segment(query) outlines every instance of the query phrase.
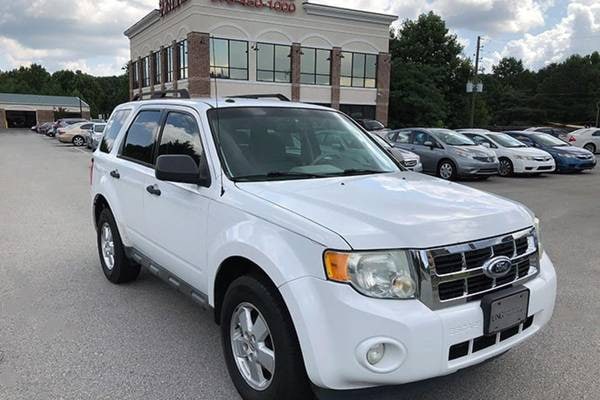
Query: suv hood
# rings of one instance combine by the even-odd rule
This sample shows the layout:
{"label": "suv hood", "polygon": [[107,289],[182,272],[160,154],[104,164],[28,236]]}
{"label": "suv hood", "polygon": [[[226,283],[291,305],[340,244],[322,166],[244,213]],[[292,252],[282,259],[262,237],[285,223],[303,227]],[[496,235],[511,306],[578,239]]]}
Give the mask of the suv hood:
{"label": "suv hood", "polygon": [[526,208],[514,202],[464,186],[419,174],[408,172],[390,174],[288,181],[236,183],[240,189],[257,197],[303,217],[340,235],[354,249],[426,248],[470,241],[491,237],[527,228],[533,224],[532,216]]}

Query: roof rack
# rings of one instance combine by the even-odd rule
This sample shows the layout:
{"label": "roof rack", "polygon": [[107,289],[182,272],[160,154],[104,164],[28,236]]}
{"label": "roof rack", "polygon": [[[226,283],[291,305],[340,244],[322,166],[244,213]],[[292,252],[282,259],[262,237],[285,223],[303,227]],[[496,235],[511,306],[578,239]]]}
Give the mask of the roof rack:
{"label": "roof rack", "polygon": [[[150,94],[150,99],[167,99],[171,98],[190,99],[190,95],[188,89],[180,89],[176,90],[171,90],[155,91]],[[144,94],[138,94],[133,95],[132,101],[140,101],[144,100]],[[166,96],[170,94],[175,94],[175,96]]]}
{"label": "roof rack", "polygon": [[288,102],[290,102],[290,99],[286,96],[282,94],[247,94],[245,95],[240,95],[228,96],[225,98],[236,98],[253,99],[257,99],[272,98],[277,99],[281,101]]}

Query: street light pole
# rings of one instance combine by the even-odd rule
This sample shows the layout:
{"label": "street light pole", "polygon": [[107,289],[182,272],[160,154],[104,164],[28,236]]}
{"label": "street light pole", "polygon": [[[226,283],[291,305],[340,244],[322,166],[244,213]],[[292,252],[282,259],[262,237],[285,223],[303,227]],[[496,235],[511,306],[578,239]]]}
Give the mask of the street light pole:
{"label": "street light pole", "polygon": [[[473,83],[475,87],[478,83],[479,62],[480,57],[481,37],[482,36],[478,36],[477,41],[476,57],[475,64],[475,71]],[[474,89],[472,95],[472,99],[470,119],[470,127],[473,128],[474,126],[474,116],[475,112],[476,96],[477,91],[478,90]]]}

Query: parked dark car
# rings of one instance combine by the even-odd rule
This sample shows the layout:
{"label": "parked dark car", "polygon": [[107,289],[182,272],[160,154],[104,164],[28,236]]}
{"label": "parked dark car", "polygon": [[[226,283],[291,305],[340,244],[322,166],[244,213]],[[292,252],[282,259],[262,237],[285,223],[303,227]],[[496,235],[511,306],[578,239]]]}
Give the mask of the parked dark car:
{"label": "parked dark car", "polygon": [[366,130],[370,132],[376,132],[381,131],[388,130],[382,123],[376,120],[368,119],[360,119],[356,121]]}
{"label": "parked dark car", "polygon": [[551,135],[562,140],[566,141],[569,133],[566,129],[551,127],[531,127],[533,128],[529,128],[525,131],[530,132],[537,132],[546,133]]}
{"label": "parked dark car", "polygon": [[593,153],[584,149],[572,146],[568,143],[547,133],[528,131],[510,131],[505,133],[531,147],[535,147],[543,150],[551,154],[556,163],[556,172],[579,172],[595,168],[597,161]]}
{"label": "parked dark car", "polygon": [[63,118],[65,119],[60,119],[55,122],[52,127],[47,133],[46,131],[46,135],[52,137],[56,136],[56,134],[59,128],[64,128],[67,126],[77,123],[82,122],[86,122],[87,120],[86,119],[78,118]]}
{"label": "parked dark car", "polygon": [[37,133],[41,134],[45,134],[49,131],[48,130],[52,129],[53,125],[53,123],[51,122],[46,122],[37,126]]}

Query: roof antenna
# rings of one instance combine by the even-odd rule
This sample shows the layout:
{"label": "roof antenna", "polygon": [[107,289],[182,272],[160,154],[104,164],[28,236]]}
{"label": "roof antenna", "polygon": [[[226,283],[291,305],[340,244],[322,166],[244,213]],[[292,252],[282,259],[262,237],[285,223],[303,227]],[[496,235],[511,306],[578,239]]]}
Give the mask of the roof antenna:
{"label": "roof antenna", "polygon": [[[214,76],[215,92],[215,102],[217,126],[216,138],[217,138],[218,151],[221,151],[220,134],[220,112],[219,105],[218,86],[218,82],[217,75],[215,72]],[[209,37],[209,49],[211,65],[216,55],[215,48],[214,37]],[[221,187],[220,194],[221,198],[225,194],[223,172],[223,165],[220,165],[220,183]],[[212,73],[212,71],[209,72]]]}

